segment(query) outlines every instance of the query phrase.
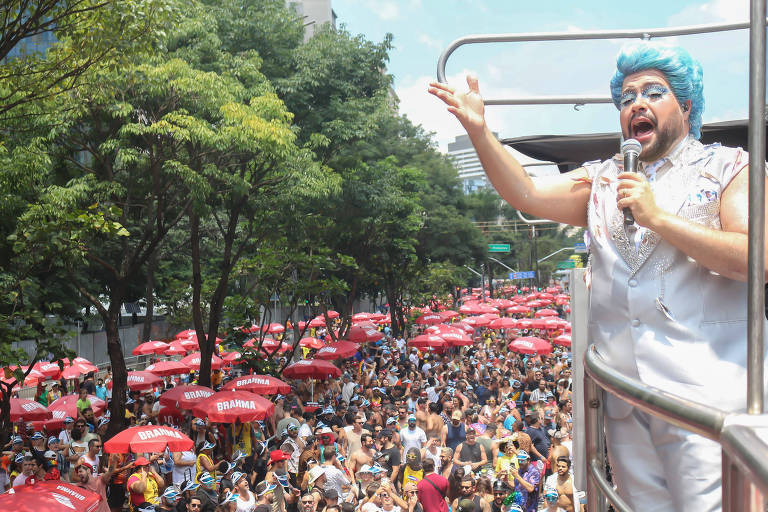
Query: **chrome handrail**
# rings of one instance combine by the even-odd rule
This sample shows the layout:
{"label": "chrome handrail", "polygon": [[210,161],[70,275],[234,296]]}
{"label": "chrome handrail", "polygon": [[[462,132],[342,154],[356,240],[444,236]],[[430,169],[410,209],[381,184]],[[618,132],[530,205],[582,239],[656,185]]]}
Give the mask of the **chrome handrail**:
{"label": "chrome handrail", "polygon": [[649,386],[637,380],[628,377],[613,368],[600,356],[592,344],[585,353],[585,368],[589,376],[602,388],[641,410],[682,428],[695,432],[712,440],[719,441],[721,431],[727,414],[715,408],[679,397],[660,389]]}

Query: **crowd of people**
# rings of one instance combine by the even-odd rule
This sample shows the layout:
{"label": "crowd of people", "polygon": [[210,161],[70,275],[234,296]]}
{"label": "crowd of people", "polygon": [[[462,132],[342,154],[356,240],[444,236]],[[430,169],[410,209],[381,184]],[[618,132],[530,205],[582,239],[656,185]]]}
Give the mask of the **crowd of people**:
{"label": "crowd of people", "polygon": [[[473,344],[437,352],[411,347],[408,342],[425,328],[414,324],[404,336],[392,336],[388,326],[380,327],[385,335],[379,342],[362,344],[353,357],[337,362],[343,373],[339,379],[290,381],[292,393],[270,396],[276,412],[263,421],[215,423],[185,410],[179,422],[163,418],[158,398],[172,387],[195,383],[195,373],[166,379],[161,389],[130,392],[125,413],[133,425],[172,423],[195,442],[189,451],[131,454],[105,454],[102,448],[109,421],[108,415],[96,418],[88,396],[111,399],[109,374],[99,380],[89,375],[79,384],[78,415],[65,418],[60,432],[41,432],[31,423],[20,423],[4,449],[0,474],[0,491],[41,480],[62,479],[103,495],[99,511],[244,512],[407,512],[583,511],[572,473],[571,357],[567,348],[553,345],[550,354],[523,354],[508,349],[510,339],[529,334],[551,339],[560,331],[477,328],[472,334]],[[37,401],[48,404],[62,395],[65,381],[38,388]],[[217,372],[213,381],[220,387],[240,373],[236,365]],[[324,328],[316,336],[325,337]]]}

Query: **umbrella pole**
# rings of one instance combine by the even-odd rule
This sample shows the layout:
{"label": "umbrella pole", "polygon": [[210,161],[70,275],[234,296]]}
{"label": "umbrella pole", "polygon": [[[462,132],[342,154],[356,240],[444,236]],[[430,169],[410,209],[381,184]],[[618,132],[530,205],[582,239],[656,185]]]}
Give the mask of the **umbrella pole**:
{"label": "umbrella pole", "polygon": [[314,377],[311,381],[311,401],[314,402],[314,383],[315,381]]}

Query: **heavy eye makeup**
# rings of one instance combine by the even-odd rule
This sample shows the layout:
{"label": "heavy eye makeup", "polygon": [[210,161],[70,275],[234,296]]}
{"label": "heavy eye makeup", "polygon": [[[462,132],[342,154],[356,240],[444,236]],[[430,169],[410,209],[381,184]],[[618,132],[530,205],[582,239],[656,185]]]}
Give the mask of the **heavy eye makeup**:
{"label": "heavy eye makeup", "polygon": [[[652,102],[660,99],[669,92],[669,89],[663,85],[659,84],[651,84],[642,89],[641,96],[647,100]],[[620,98],[619,104],[622,109],[631,105],[637,100],[637,91],[629,89],[623,92]]]}

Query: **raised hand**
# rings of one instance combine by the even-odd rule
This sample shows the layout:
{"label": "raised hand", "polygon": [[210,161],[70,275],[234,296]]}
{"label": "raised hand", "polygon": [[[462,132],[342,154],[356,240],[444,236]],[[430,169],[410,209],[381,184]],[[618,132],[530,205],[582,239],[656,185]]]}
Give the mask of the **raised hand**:
{"label": "raised hand", "polygon": [[467,92],[457,92],[455,88],[443,83],[435,82],[431,82],[429,87],[428,92],[440,98],[448,107],[448,111],[455,115],[469,135],[478,134],[485,128],[484,109],[484,103],[479,91],[479,83],[476,75],[468,75],[466,79],[469,89]]}

